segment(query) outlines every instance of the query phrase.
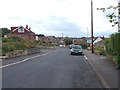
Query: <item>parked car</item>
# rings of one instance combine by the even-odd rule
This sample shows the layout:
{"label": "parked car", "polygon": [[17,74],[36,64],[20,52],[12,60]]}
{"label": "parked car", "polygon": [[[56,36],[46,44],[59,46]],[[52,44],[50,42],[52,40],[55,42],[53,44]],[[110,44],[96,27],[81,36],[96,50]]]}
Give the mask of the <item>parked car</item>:
{"label": "parked car", "polygon": [[71,50],[71,55],[76,54],[83,55],[83,53],[82,46],[78,45],[74,45],[70,48]]}

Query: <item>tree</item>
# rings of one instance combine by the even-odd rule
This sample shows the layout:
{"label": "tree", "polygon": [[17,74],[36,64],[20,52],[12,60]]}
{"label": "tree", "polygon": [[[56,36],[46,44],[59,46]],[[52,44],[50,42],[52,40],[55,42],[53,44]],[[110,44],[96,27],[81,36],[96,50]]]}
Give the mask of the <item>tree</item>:
{"label": "tree", "polygon": [[2,34],[2,37],[7,34],[11,32],[12,31],[7,28],[0,28],[0,34]]}
{"label": "tree", "polygon": [[[118,5],[116,6],[110,6],[107,8],[97,8],[97,10],[102,10],[104,12],[108,10],[109,9],[113,9],[115,11],[111,13],[107,15],[105,15],[109,18],[109,22],[112,23],[113,23],[112,26],[113,27],[117,25],[118,25],[118,31],[120,34],[120,0],[118,0]],[[116,15],[115,10],[118,9],[118,15]]]}
{"label": "tree", "polygon": [[71,39],[67,37],[64,39],[66,45],[69,45],[73,43],[72,39]]}

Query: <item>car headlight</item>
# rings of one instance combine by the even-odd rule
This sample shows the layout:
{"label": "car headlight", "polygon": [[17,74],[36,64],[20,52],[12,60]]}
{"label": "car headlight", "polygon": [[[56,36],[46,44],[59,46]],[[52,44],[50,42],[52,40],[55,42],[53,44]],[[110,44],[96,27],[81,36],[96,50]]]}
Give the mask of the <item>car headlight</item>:
{"label": "car headlight", "polygon": [[82,52],[82,50],[78,51],[81,52]]}
{"label": "car headlight", "polygon": [[74,52],[73,48],[72,50],[71,48],[71,52]]}

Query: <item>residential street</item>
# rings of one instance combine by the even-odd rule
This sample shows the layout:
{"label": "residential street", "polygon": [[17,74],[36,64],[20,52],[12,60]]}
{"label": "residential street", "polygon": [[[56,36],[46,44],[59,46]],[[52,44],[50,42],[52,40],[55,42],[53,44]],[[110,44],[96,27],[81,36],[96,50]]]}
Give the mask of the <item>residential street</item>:
{"label": "residential street", "polygon": [[[103,86],[101,82],[94,71],[84,57],[85,56],[74,55],[70,55],[70,49],[66,48],[62,48],[58,47],[60,48],[56,48],[56,50],[48,50],[48,52],[53,52],[42,56],[42,53],[41,56],[40,56],[27,61],[5,67],[2,70],[3,74],[2,79],[3,77],[3,88],[103,88]],[[24,57],[29,58],[40,54],[36,54],[32,55],[20,57],[15,58],[16,60],[17,61],[21,59],[26,59],[22,57]],[[12,62],[6,60],[6,61],[3,62],[3,65],[5,65],[9,62],[9,64],[13,62],[12,60]]]}

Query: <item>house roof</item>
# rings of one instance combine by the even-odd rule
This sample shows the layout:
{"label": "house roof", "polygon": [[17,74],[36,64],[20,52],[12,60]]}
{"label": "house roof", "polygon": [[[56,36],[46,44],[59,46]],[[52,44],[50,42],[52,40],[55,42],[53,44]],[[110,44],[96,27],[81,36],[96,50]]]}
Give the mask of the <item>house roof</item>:
{"label": "house roof", "polygon": [[11,31],[13,32],[22,27],[24,29],[30,32],[31,30],[28,29],[23,27],[24,26],[19,26],[13,30]]}

